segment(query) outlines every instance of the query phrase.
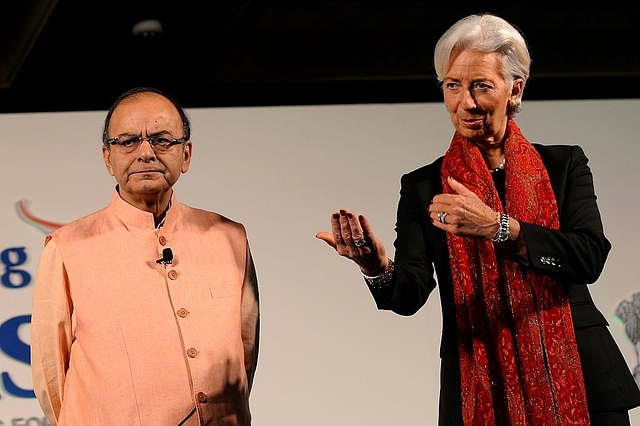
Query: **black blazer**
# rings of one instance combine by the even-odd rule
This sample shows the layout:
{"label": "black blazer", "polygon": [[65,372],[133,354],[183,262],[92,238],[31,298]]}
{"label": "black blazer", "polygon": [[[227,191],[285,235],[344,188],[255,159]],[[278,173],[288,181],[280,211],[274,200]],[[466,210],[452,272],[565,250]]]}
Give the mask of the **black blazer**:
{"label": "black blazer", "polygon": [[[620,351],[608,330],[607,320],[595,306],[587,286],[597,280],[603,269],[611,246],[604,234],[588,160],[581,147],[564,145],[546,146],[534,144],[546,166],[558,205],[561,227],[559,231],[528,223],[521,223],[529,258],[525,266],[556,275],[567,283],[590,411],[608,411],[640,406],[640,391]],[[442,193],[441,174],[442,156],[434,162],[402,176],[400,195],[397,213],[395,249],[396,279],[392,286],[384,290],[371,289],[377,307],[404,315],[413,315],[425,304],[432,290],[439,284],[443,326],[440,353],[443,358],[447,355],[457,358],[457,336],[452,279],[445,232],[432,225],[428,212],[428,206],[435,195]],[[459,363],[453,363],[453,368],[459,368]]]}

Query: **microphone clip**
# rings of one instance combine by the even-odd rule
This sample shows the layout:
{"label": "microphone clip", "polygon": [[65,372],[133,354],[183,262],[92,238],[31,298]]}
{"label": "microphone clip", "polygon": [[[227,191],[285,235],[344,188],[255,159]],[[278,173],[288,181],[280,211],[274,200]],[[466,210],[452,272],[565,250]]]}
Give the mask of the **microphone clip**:
{"label": "microphone clip", "polygon": [[173,253],[171,249],[172,248],[164,248],[162,252],[162,258],[161,258],[155,261],[157,262],[155,263],[162,264],[166,267],[168,265],[172,264],[173,258]]}

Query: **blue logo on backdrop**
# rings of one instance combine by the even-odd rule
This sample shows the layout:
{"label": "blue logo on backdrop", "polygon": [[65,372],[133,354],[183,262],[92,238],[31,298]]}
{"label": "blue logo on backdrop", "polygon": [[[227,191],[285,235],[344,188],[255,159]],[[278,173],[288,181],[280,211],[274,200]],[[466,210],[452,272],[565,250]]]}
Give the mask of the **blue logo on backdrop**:
{"label": "blue logo on backdrop", "polygon": [[[19,336],[19,330],[21,326],[31,324],[31,314],[27,314],[5,319],[0,317],[0,351],[10,358],[23,363],[30,367],[31,363],[29,344],[22,341]],[[31,282],[31,274],[20,267],[27,262],[28,258],[25,247],[9,247],[0,252],[1,282],[2,287],[13,290],[26,288]],[[16,202],[16,209],[19,217],[26,223],[40,230],[46,234],[62,226],[61,224],[46,220],[32,214],[27,207],[29,201],[25,199]],[[3,389],[10,395],[22,398],[35,398],[34,390],[30,389],[24,389],[16,385],[9,371],[1,371]],[[4,423],[0,422],[0,426]]]}
{"label": "blue logo on backdrop", "polygon": [[[24,363],[30,366],[30,346],[24,342],[19,337],[19,327],[25,324],[30,324],[31,320],[31,315],[26,314],[10,318],[0,324],[0,349],[4,354],[13,359]],[[25,247],[12,247],[4,249],[0,254],[0,258],[3,268],[1,278],[2,286],[11,289],[20,289],[26,287],[31,281],[31,276],[28,271],[18,268],[26,262],[27,258]],[[16,385],[9,372],[3,371],[1,374],[3,386],[7,393],[13,396],[24,398],[34,398],[35,395],[32,389],[24,389]]]}

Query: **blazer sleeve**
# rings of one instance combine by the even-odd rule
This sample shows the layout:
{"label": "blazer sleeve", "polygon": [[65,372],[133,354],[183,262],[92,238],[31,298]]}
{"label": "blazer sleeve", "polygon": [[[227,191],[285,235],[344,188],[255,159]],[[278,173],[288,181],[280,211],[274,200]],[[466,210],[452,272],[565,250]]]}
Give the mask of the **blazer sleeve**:
{"label": "blazer sleeve", "polygon": [[431,243],[432,233],[438,229],[430,225],[430,220],[427,207],[436,190],[435,186],[439,186],[439,165],[430,165],[402,176],[400,194],[397,210],[395,249],[395,276],[393,282],[389,286],[382,289],[370,289],[378,308],[392,311],[401,315],[413,315],[425,304],[429,296],[436,286],[434,262],[438,256],[448,257],[446,245],[435,251]]}
{"label": "blazer sleeve", "polygon": [[596,200],[592,174],[588,164],[588,160],[580,146],[536,146],[546,165],[558,204],[561,230],[553,230],[542,226],[521,222],[521,226],[531,267],[553,274],[569,282],[577,284],[590,284],[595,282],[603,270],[611,245],[604,233],[600,212]]}

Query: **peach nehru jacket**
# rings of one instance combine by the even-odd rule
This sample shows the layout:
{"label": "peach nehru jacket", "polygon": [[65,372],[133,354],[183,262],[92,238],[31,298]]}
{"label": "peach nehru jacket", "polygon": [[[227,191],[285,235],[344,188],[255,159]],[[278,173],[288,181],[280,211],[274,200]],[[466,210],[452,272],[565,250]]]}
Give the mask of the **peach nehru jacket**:
{"label": "peach nehru jacket", "polygon": [[[33,300],[31,342],[34,390],[49,423],[62,426],[201,425],[247,426],[251,424],[249,397],[258,355],[259,305],[257,280],[244,226],[217,214],[177,203],[174,194],[163,224],[156,228],[152,214],[125,203],[114,190],[110,206],[66,225],[47,236],[37,272]],[[173,259],[169,265],[156,263],[165,248],[171,248]]]}

